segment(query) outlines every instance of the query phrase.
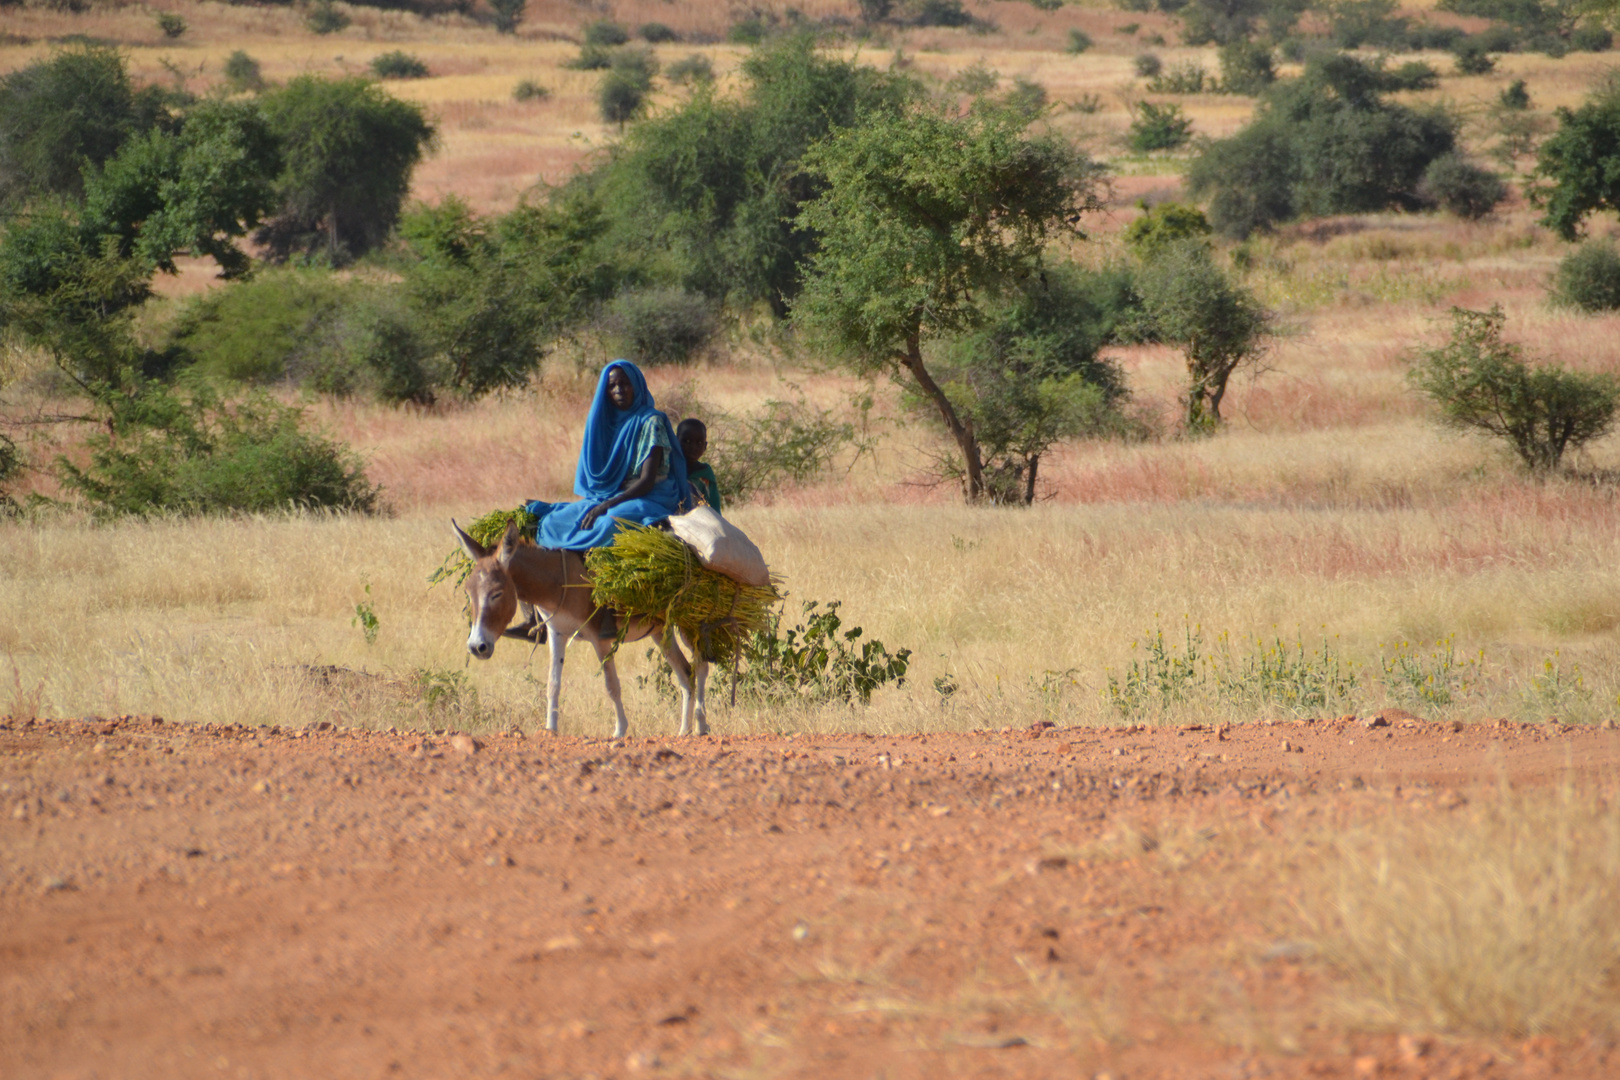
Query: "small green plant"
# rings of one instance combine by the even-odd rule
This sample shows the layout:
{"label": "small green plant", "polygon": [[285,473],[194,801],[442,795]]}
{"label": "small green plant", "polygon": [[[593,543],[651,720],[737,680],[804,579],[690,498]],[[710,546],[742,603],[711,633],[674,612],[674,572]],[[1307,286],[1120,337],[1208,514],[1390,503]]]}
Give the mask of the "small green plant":
{"label": "small green plant", "polygon": [[310,7],[305,22],[306,28],[317,34],[324,35],[339,32],[347,28],[351,22],[349,15],[337,8],[332,0],[317,0]]}
{"label": "small green plant", "polygon": [[976,63],[960,70],[946,83],[946,89],[973,96],[979,96],[994,91],[999,83],[999,73],[980,63]]}
{"label": "small green plant", "polygon": [[1455,66],[1458,74],[1471,76],[1487,74],[1495,69],[1495,61],[1488,54],[1483,44],[1470,40],[1462,43],[1457,49],[1455,55]]}
{"label": "small green plant", "polygon": [[1502,340],[1505,316],[1498,305],[1487,313],[1454,308],[1452,339],[1443,347],[1422,352],[1411,372],[1412,384],[1438,407],[1441,421],[1449,427],[1485,433],[1507,441],[1527,468],[1539,474],[1557,469],[1565,452],[1604,436],[1612,427],[1620,399],[1620,380],[1606,373],[1571,372],[1557,365],[1529,366],[1520,347]]}
{"label": "small green plant", "polygon": [[427,65],[417,57],[402,50],[394,50],[377,55],[371,62],[370,67],[373,74],[382,79],[412,79],[428,77],[429,73]]}
{"label": "small green plant", "polygon": [[1157,628],[1143,643],[1132,641],[1132,649],[1142,648],[1145,655],[1140,659],[1133,659],[1122,679],[1117,679],[1111,670],[1107,675],[1106,699],[1122,717],[1131,717],[1153,710],[1161,710],[1190,700],[1207,678],[1207,664],[1203,649],[1201,629],[1190,624],[1184,628],[1184,640],[1179,649],[1173,644],[1167,644],[1162,628]]}
{"label": "small green plant", "polygon": [[231,89],[238,92],[259,90],[265,86],[259,63],[243,50],[236,50],[227,59],[223,68],[223,74]]}
{"label": "small green plant", "polygon": [[1070,104],[1069,108],[1073,111],[1089,115],[1097,113],[1101,109],[1102,100],[1099,94],[1092,92],[1079,94]]}
{"label": "small green plant", "polygon": [[177,39],[184,35],[188,27],[186,20],[180,15],[169,12],[159,12],[156,17],[157,25],[167,39]]}
{"label": "small green plant", "polygon": [[1563,713],[1572,706],[1587,703],[1594,696],[1586,686],[1579,665],[1572,663],[1566,671],[1561,661],[1561,651],[1556,651],[1553,656],[1544,661],[1541,671],[1531,676],[1526,695],[1526,705],[1537,712],[1551,710]]}
{"label": "small green plant", "polygon": [[1620,310],[1620,252],[1611,240],[1588,240],[1576,248],[1561,261],[1555,273],[1550,296],[1557,303],[1589,313]]}
{"label": "small green plant", "polygon": [[581,48],[579,55],[575,58],[565,62],[563,66],[571,70],[592,71],[609,69],[612,65],[612,51],[600,46],[587,44]]}
{"label": "small green plant", "polygon": [[1068,34],[1068,40],[1064,50],[1071,55],[1078,55],[1084,53],[1093,47],[1094,43],[1093,39],[1082,30],[1076,28],[1070,30]]}
{"label": "small green plant", "polygon": [[666,76],[671,83],[683,85],[712,82],[714,78],[713,63],[706,54],[694,53],[670,65],[666,72]]}
{"label": "small green plant", "polygon": [[1191,138],[1192,120],[1185,115],[1179,105],[1142,102],[1136,106],[1127,137],[1130,149],[1142,153],[1175,149],[1186,144]]}
{"label": "small green plant", "polygon": [[1150,53],[1137,54],[1133,62],[1135,71],[1138,76],[1144,78],[1152,78],[1158,76],[1163,69],[1163,63],[1157,55]]}
{"label": "small green plant", "polygon": [[613,47],[626,44],[630,39],[629,30],[612,20],[602,19],[587,25],[583,34],[585,44],[603,47]]}
{"label": "small green plant", "polygon": [[1502,90],[1498,100],[1502,109],[1513,111],[1521,111],[1529,109],[1531,105],[1531,99],[1524,79],[1516,79],[1507,87]]}
{"label": "small green plant", "polygon": [[408,691],[430,717],[441,720],[450,715],[455,715],[469,724],[478,722],[482,715],[477,693],[464,671],[416,668],[407,684]]}
{"label": "small green plant", "polygon": [[861,626],[845,628],[838,612],[842,602],[830,601],[823,610],[819,601],[804,601],[801,622],[783,631],[781,615],[776,617],[768,630],[755,633],[744,645],[738,679],[738,691],[765,702],[797,699],[869,703],[873,693],[885,685],[903,686],[911,654],[909,648],[890,652],[878,639],[859,640],[865,635]]}
{"label": "small green plant", "polygon": [[489,0],[497,32],[501,34],[514,34],[525,13],[527,0]]}
{"label": "small green plant", "polygon": [[1448,636],[1427,646],[1401,641],[1390,646],[1387,655],[1380,644],[1380,661],[1386,690],[1393,696],[1416,705],[1443,706],[1451,705],[1474,690],[1481,672],[1483,652],[1473,659],[1457,657],[1453,636]]}
{"label": "small green plant", "polygon": [[1213,230],[1203,212],[1194,206],[1167,201],[1150,208],[1143,206],[1145,212],[1127,225],[1122,235],[1127,246],[1143,258],[1149,259],[1174,243],[1208,238]]}
{"label": "small green plant", "polygon": [[650,44],[661,44],[678,42],[680,38],[679,34],[667,25],[657,22],[651,22],[641,25],[637,32],[639,37]]}
{"label": "small green plant", "polygon": [[[718,416],[710,421],[712,445],[709,457],[726,500],[742,502],[774,490],[788,483],[804,483],[823,477],[838,454],[852,447],[857,458],[872,448],[856,423],[836,419],[832,411],[814,406],[801,397],[797,401],[767,400],[761,410],[745,416]],[[863,424],[871,403],[869,397],[860,403]]]}
{"label": "small green plant", "polygon": [[371,598],[371,584],[362,578],[364,596],[354,607],[355,615],[350,624],[361,629],[367,646],[375,645],[380,627],[380,623]]}
{"label": "small green plant", "polygon": [[1197,94],[1216,90],[1216,83],[1200,65],[1192,60],[1166,69],[1149,80],[1147,89],[1153,93],[1182,95]]}
{"label": "small green plant", "polygon": [[1260,638],[1253,639],[1247,652],[1239,659],[1231,656],[1225,634],[1220,638],[1221,658],[1215,676],[1220,696],[1228,702],[1273,705],[1300,712],[1323,709],[1334,703],[1347,703],[1359,687],[1359,677],[1353,665],[1341,657],[1325,636],[1319,649],[1307,649],[1300,634],[1291,646],[1277,636],[1269,644]]}
{"label": "small green plant", "polygon": [[515,87],[513,93],[514,100],[521,102],[538,101],[547,99],[550,95],[550,89],[531,80],[526,79],[519,82]]}

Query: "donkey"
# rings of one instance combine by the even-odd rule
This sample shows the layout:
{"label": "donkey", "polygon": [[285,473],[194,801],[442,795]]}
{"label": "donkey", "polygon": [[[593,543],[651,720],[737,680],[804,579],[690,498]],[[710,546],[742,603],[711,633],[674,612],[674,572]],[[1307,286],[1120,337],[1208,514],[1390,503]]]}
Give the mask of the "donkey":
{"label": "donkey", "polygon": [[661,620],[631,619],[620,638],[613,613],[596,609],[592,604],[590,581],[581,552],[542,549],[522,542],[516,523],[510,523],[500,543],[493,550],[480,545],[451,519],[452,530],[474,566],[465,583],[473,616],[467,647],[474,658],[490,659],[496,639],[506,633],[520,601],[533,605],[542,618],[551,655],[547,690],[546,729],[558,733],[561,676],[567,644],[576,636],[592,644],[599,659],[607,693],[616,711],[615,739],[628,735],[628,723],[613,655],[614,644],[651,637],[669,663],[681,696],[680,734],[708,735],[705,698],[708,663],[693,643],[681,636],[693,659],[689,662]]}

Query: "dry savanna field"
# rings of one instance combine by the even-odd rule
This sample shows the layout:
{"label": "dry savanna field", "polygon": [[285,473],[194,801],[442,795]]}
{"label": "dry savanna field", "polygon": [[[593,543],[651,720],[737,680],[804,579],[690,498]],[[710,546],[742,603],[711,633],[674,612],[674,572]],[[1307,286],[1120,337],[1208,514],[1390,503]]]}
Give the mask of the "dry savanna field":
{"label": "dry savanna field", "polygon": [[[786,623],[813,599],[911,660],[903,685],[881,687],[867,704],[728,701],[726,675],[713,676],[708,743],[682,742],[642,644],[620,652],[632,738],[618,742],[589,650],[571,652],[559,739],[543,739],[544,654],[508,640],[489,662],[469,663],[461,592],[427,579],[453,547],[447,521],[567,493],[600,354],[564,348],[525,390],[425,410],[310,398],[307,411],[361,454],[388,507],[383,515],[98,522],[69,511],[0,519],[0,1068],[4,1076],[1216,1076],[1616,1076],[1620,1030],[1620,436],[1599,440],[1554,479],[1530,479],[1498,445],[1442,431],[1406,379],[1414,349],[1444,340],[1451,306],[1505,309],[1508,338],[1574,369],[1620,373],[1620,318],[1552,307],[1545,285],[1565,250],[1515,187],[1493,216],[1365,215],[1297,223],[1246,244],[1245,280],[1276,316],[1263,364],[1235,380],[1216,436],[1176,437],[1182,357],[1170,346],[1111,347],[1153,438],[1064,445],[1043,463],[1042,498],[1030,509],[966,507],[929,469],[947,443],[886,381],[864,382],[744,320],[692,365],[648,371],[654,395],[696,416],[798,397],[865,424],[869,451],[731,511],[786,583]],[[347,30],[316,36],[299,8],[173,1],[188,30],[168,41],[146,5],[0,7],[0,73],[23,67],[72,33],[119,45],[137,78],[213,88],[229,53],[245,49],[269,79],[362,73],[377,53],[404,48],[431,74],[387,87],[426,106],[439,131],[412,194],[500,212],[562,180],[619,136],[597,113],[594,73],[567,69],[586,21],[664,22],[688,40],[655,47],[664,65],[701,51],[727,87],[747,48],[720,42],[742,7],[649,0],[593,4],[535,0],[511,37],[478,19],[353,8]],[[1216,65],[1213,50],[1178,47],[1173,19],[1086,0],[1050,12],[1024,2],[968,3],[992,29],[897,28],[839,48],[939,83],[973,64],[1047,88],[1050,124],[1110,167],[1110,196],[1070,255],[1091,264],[1118,257],[1138,199],[1174,197],[1186,155],[1129,153],[1122,136],[1145,91],[1131,60],[1157,32],[1163,59]],[[1491,74],[1459,77],[1439,53],[1440,87],[1402,100],[1444,100],[1465,117],[1462,142],[1488,160],[1496,95],[1524,78],[1538,114],[1578,104],[1620,53],[1504,54]],[[46,410],[37,356],[0,354],[0,397],[16,415]],[[1201,135],[1228,135],[1247,121],[1253,99],[1209,93],[1178,98]],[[152,320],[217,283],[201,261],[159,282]],[[1326,679],[1328,700],[1290,706],[1279,686]],[[803,17],[854,19],[854,4],[808,0]],[[1064,51],[1071,28],[1096,42],[1080,56]],[[654,108],[686,92],[659,80]],[[521,79],[550,93],[514,101]]]}

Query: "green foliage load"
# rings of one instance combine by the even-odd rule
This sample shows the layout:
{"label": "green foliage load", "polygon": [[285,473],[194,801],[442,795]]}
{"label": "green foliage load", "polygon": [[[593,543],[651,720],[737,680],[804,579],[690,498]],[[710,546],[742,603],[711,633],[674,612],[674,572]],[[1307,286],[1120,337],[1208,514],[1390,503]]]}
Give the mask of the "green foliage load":
{"label": "green foliage load", "polygon": [[731,664],[747,636],[770,625],[771,608],[782,599],[775,586],[748,586],[701,565],[691,549],[669,532],[652,527],[624,526],[616,533],[612,545],[588,551],[585,562],[592,581],[592,601],[596,606],[613,610],[625,618],[655,618],[684,632],[712,662]]}
{"label": "green foliage load", "polygon": [[256,237],[276,260],[300,252],[339,264],[377,247],[388,237],[399,217],[412,172],[434,140],[435,132],[420,106],[393,98],[375,84],[360,78],[329,80],[303,75],[262,99],[264,113],[281,149],[284,165],[275,185],[279,213]]}
{"label": "green foliage load", "polygon": [[1477,220],[1491,213],[1507,194],[1507,186],[1496,174],[1470,162],[1459,154],[1449,153],[1434,160],[1426,170],[1418,190],[1421,196],[1456,216],[1469,220]]}
{"label": "green foliage load", "polygon": [[1191,140],[1192,121],[1176,103],[1158,104],[1143,101],[1136,106],[1133,119],[1127,133],[1127,142],[1133,151],[1143,153],[1177,149]]}
{"label": "green foliage load", "polygon": [[116,515],[283,512],[289,509],[330,509],[369,512],[377,510],[380,490],[366,482],[361,461],[342,445],[302,429],[300,411],[260,396],[229,405],[203,390],[186,400],[168,395],[145,394],[114,414],[115,437],[100,432],[89,439],[90,462],[83,470],[64,460],[58,466],[66,487],[82,496],[97,513]]}
{"label": "green foliage load", "polygon": [[1187,174],[1191,193],[1209,199],[1210,220],[1218,233],[1237,239],[1296,217],[1422,207],[1418,186],[1430,164],[1455,148],[1456,120],[1442,111],[1412,109],[1385,100],[1386,78],[1381,68],[1342,54],[1310,57],[1303,77],[1278,83],[1263,96],[1254,121],[1234,136],[1211,143],[1192,163]]}
{"label": "green foliage load", "polygon": [[243,50],[234,50],[223,65],[223,74],[230,88],[237,92],[261,90],[264,85],[260,64]]}
{"label": "green foliage load", "polygon": [[378,55],[371,60],[370,69],[375,76],[382,79],[414,79],[427,77],[430,73],[427,65],[417,57],[402,50],[393,50]]}
{"label": "green foliage load", "polygon": [[[537,539],[538,518],[523,507],[511,510],[496,510],[485,514],[467,525],[464,531],[484,548],[491,549],[498,547],[505,535],[509,524],[516,522],[520,537],[534,543]],[[459,543],[427,578],[430,587],[451,579],[459,586],[472,570],[473,564]]]}
{"label": "green foliage load", "polygon": [[1620,310],[1620,252],[1611,240],[1589,240],[1576,248],[1560,262],[1553,280],[1552,295],[1555,302],[1590,313]]}
{"label": "green foliage load", "polygon": [[83,195],[83,166],[101,167],[130,136],[156,128],[172,129],[168,95],[158,87],[135,88],[130,81],[121,55],[114,49],[89,44],[69,46],[0,77],[0,206],[15,206],[35,196],[53,194],[75,199]]}
{"label": "green foliage load", "polygon": [[1577,449],[1611,431],[1620,397],[1620,382],[1612,375],[1570,372],[1557,365],[1530,366],[1523,358],[1522,349],[1501,339],[1505,318],[1499,306],[1486,313],[1453,308],[1453,333],[1447,345],[1420,353],[1411,375],[1414,386],[1438,408],[1442,423],[1457,429],[1481,432],[1506,441],[1529,470],[1542,474],[1558,468],[1566,450]]}
{"label": "green foliage load", "polygon": [[1541,221],[1568,242],[1580,237],[1585,217],[1595,212],[1620,210],[1620,78],[1611,77],[1577,109],[1558,108],[1559,129],[1541,145],[1531,187],[1527,190],[1531,200],[1546,211]]}

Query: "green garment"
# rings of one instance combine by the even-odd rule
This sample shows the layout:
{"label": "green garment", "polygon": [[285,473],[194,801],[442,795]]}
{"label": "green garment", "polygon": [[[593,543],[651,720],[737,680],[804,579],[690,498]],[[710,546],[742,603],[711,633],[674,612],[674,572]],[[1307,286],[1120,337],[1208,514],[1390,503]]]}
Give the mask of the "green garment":
{"label": "green garment", "polygon": [[711,466],[706,463],[694,463],[688,462],[688,480],[696,492],[701,495],[705,503],[717,513],[723,513],[720,491],[716,476]]}
{"label": "green garment", "polygon": [[661,447],[664,452],[661,463],[655,471],[654,481],[661,484],[668,476],[670,458],[674,451],[668,432],[668,423],[659,413],[646,417],[630,456],[632,467],[626,478],[626,486],[637,478],[643,465],[654,447]]}

